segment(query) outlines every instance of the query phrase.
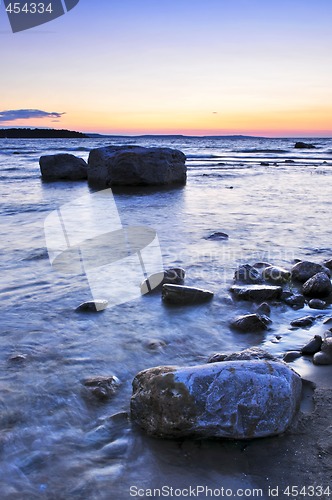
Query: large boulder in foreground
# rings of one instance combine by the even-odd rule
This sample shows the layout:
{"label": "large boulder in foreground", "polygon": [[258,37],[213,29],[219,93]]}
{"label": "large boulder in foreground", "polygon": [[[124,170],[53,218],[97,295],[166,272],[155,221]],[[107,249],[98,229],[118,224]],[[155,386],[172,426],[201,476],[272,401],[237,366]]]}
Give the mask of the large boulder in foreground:
{"label": "large boulder in foreground", "polygon": [[137,146],[111,146],[91,150],[88,162],[88,180],[90,184],[102,187],[133,185],[161,185],[182,184],[186,184],[186,157],[181,151],[168,148],[148,148]]}
{"label": "large boulder in foreground", "polygon": [[42,178],[48,181],[67,180],[74,181],[87,179],[87,172],[88,164],[82,159],[70,154],[57,154],[55,155],[47,155],[40,157],[39,162]]}
{"label": "large boulder in foreground", "polygon": [[165,438],[176,438],[190,436],[202,438],[218,437],[240,439],[250,439],[280,434],[286,430],[296,413],[300,402],[302,383],[300,376],[283,363],[269,360],[247,360],[243,361],[225,361],[190,367],[157,367],[140,372],[133,381],[133,395],[131,401],[131,419],[150,435]]}

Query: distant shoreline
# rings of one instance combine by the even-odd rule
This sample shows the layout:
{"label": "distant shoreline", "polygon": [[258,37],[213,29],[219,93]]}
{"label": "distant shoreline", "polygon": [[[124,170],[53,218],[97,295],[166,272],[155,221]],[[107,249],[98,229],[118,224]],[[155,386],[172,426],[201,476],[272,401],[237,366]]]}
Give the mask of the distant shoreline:
{"label": "distant shoreline", "polygon": [[66,139],[71,138],[89,138],[89,136],[80,132],[66,130],[66,129],[59,130],[53,129],[42,129],[34,128],[36,129],[24,128],[10,128],[8,129],[0,129],[0,138],[9,139],[22,139],[26,138],[30,139],[37,138],[43,139],[62,138]]}

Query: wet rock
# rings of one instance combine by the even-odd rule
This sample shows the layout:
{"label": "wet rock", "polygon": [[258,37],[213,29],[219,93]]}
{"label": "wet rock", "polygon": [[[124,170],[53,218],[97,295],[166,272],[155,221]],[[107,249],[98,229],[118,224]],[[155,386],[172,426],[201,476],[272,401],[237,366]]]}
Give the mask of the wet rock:
{"label": "wet rock", "polygon": [[316,298],[326,297],[330,295],[332,291],[332,285],[330,279],[324,272],[321,272],[316,274],[305,282],[302,289],[304,295]]}
{"label": "wet rock", "polygon": [[27,356],[25,354],[15,353],[17,354],[12,354],[8,359],[8,361],[12,363],[16,363],[18,364],[23,363],[27,360]]}
{"label": "wet rock", "polygon": [[277,285],[281,285],[285,283],[290,279],[291,275],[290,271],[288,271],[280,267],[275,266],[272,266],[265,268],[262,273],[262,275],[265,280]]}
{"label": "wet rock", "polygon": [[83,396],[96,399],[100,401],[106,401],[110,399],[115,393],[120,385],[120,380],[115,376],[108,377],[95,377],[86,379],[82,381],[84,388]]}
{"label": "wet rock", "polygon": [[313,339],[312,339],[301,349],[301,353],[304,354],[310,354],[308,355],[314,354],[319,351],[321,350],[322,343],[323,341],[321,336],[319,335],[315,335]]}
{"label": "wet rock", "polygon": [[328,324],[332,323],[332,317],[327,317],[323,320],[323,324]]}
{"label": "wet rock", "polygon": [[231,327],[236,330],[244,333],[257,331],[266,330],[268,326],[271,321],[267,316],[256,314],[249,314],[240,316],[231,321]]}
{"label": "wet rock", "polygon": [[290,292],[284,292],[281,297],[284,303],[285,303],[294,309],[301,309],[304,307],[305,303],[305,298],[300,294],[293,294]]}
{"label": "wet rock", "polygon": [[256,309],[256,314],[267,316],[269,316],[271,312],[271,309],[269,305],[265,302],[261,303]]}
{"label": "wet rock", "polygon": [[325,301],[318,299],[311,299],[308,303],[309,307],[313,309],[317,309],[321,310],[325,308],[327,304],[326,303]]}
{"label": "wet rock", "polygon": [[319,264],[313,262],[307,261],[300,261],[293,266],[291,272],[291,276],[293,280],[302,283],[304,283],[316,274],[318,273],[325,272],[330,277],[330,271],[325,267]]}
{"label": "wet rock", "polygon": [[313,144],[309,143],[304,143],[306,142],[299,141],[298,143],[297,141],[294,147],[296,149],[316,149],[316,148]]}
{"label": "wet rock", "polygon": [[54,155],[50,155],[42,156],[39,161],[42,178],[48,181],[67,180],[73,181],[87,179],[87,170],[88,166],[86,162],[82,159],[70,154],[58,154]]}
{"label": "wet rock", "polygon": [[204,239],[218,241],[227,240],[229,237],[229,235],[223,232],[215,232]]}
{"label": "wet rock", "polygon": [[186,156],[180,151],[175,149],[154,147],[148,148],[132,145],[127,146],[111,146],[94,149],[90,152],[88,163],[88,180],[90,184],[102,187],[109,187],[113,185],[159,185],[182,184],[186,184]]}
{"label": "wet rock", "polygon": [[214,294],[210,290],[201,289],[193,287],[187,287],[179,285],[165,284],[162,288],[162,298],[165,303],[176,305],[187,305],[196,304],[208,301],[212,299]]}
{"label": "wet rock", "polygon": [[155,339],[151,339],[153,340],[149,340],[145,345],[148,350],[154,351],[158,351],[164,348],[167,344],[163,340]]}
{"label": "wet rock", "polygon": [[283,361],[287,363],[291,362],[301,357],[301,353],[298,351],[289,351],[285,353],[283,357]]}
{"label": "wet rock", "polygon": [[76,309],[75,311],[78,312],[98,312],[102,311],[106,309],[108,305],[108,301],[106,300],[96,300],[92,301],[89,301],[81,303]]}
{"label": "wet rock", "polygon": [[291,321],[290,325],[294,327],[303,328],[312,326],[313,322],[315,321],[315,317],[313,316],[307,316],[299,318],[298,318],[292,321]]}
{"label": "wet rock", "polygon": [[332,271],[332,259],[329,260],[324,262],[324,266],[327,268],[331,271]]}
{"label": "wet rock", "polygon": [[161,291],[163,284],[176,284],[183,285],[185,276],[185,270],[181,268],[170,268],[162,272],[153,274],[146,279],[141,285],[141,291],[142,295],[149,293],[152,291]]}
{"label": "wet rock", "polygon": [[269,163],[267,162],[261,162],[260,165],[263,166],[269,166]]}
{"label": "wet rock", "polygon": [[288,159],[284,161],[286,162],[284,163],[295,163],[295,161],[290,159]]}
{"label": "wet rock", "polygon": [[150,435],[165,438],[179,438],[190,436],[205,438],[219,437],[238,439],[250,439],[280,434],[286,430],[292,421],[300,404],[302,384],[300,376],[283,363],[279,362],[263,360],[242,361],[238,360],[187,367],[157,367],[138,373],[133,382],[133,395],[131,399],[131,419]]}
{"label": "wet rock", "polygon": [[272,265],[271,263],[265,262],[257,262],[255,263],[254,263],[252,267],[256,268],[257,269],[264,269],[268,267],[271,267]]}
{"label": "wet rock", "polygon": [[322,343],[321,347],[321,351],[320,351],[315,354],[314,353],[313,362],[316,365],[331,365],[332,363],[332,337],[326,337]]}
{"label": "wet rock", "polygon": [[237,282],[247,284],[259,284],[263,282],[260,272],[252,266],[248,264],[244,264],[246,265],[242,265],[235,271],[234,278],[235,282]]}
{"label": "wet rock", "polygon": [[227,354],[217,353],[213,355],[209,358],[208,363],[211,363],[225,361],[242,361],[259,360],[278,361],[278,359],[274,356],[268,352],[258,347],[252,347],[246,349],[239,352],[229,353]]}
{"label": "wet rock", "polygon": [[241,286],[237,285],[233,285],[229,290],[239,299],[257,302],[279,299],[282,292],[282,288],[278,286],[262,285],[245,285]]}

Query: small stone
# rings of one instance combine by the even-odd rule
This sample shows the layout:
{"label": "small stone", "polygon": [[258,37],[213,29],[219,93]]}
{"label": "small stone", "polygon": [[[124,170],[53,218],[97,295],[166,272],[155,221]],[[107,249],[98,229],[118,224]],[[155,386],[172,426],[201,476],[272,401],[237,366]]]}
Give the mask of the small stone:
{"label": "small stone", "polygon": [[95,377],[86,379],[82,381],[85,391],[83,395],[87,397],[92,397],[97,399],[100,401],[105,401],[110,399],[115,393],[120,384],[120,380],[115,376],[108,377]]}
{"label": "small stone", "polygon": [[190,305],[208,301],[212,299],[214,295],[211,291],[203,289],[192,287],[187,287],[179,285],[168,284],[164,284],[162,288],[162,298],[165,303],[176,305]]}
{"label": "small stone", "polygon": [[246,315],[240,316],[231,321],[231,327],[243,333],[259,331],[267,329],[268,325],[271,321],[267,316],[262,316],[258,314],[250,314]]}
{"label": "small stone", "polygon": [[260,165],[263,166],[269,166],[269,163],[267,162],[261,162]]}
{"label": "small stone", "polygon": [[286,292],[284,292],[282,298],[283,301],[288,305],[294,309],[301,309],[304,307],[305,303],[305,298],[300,294],[294,294]]}
{"label": "small stone", "polygon": [[317,309],[321,310],[325,308],[327,304],[326,303],[325,301],[318,299],[311,299],[308,303],[309,307],[313,309]]}
{"label": "small stone", "polygon": [[264,302],[258,306],[255,312],[260,315],[269,316],[271,312],[271,308],[270,307],[266,302]]}
{"label": "small stone", "polygon": [[301,349],[301,353],[304,354],[314,354],[319,351],[321,350],[322,343],[323,341],[321,336],[319,335],[315,335],[313,339],[312,339]]}
{"label": "small stone", "polygon": [[299,318],[298,318],[292,321],[291,321],[290,325],[294,327],[303,328],[312,326],[313,322],[315,321],[315,317],[313,316],[307,316]]}
{"label": "small stone", "polygon": [[329,260],[324,262],[324,266],[327,268],[331,271],[332,271],[332,259]]}
{"label": "small stone", "polygon": [[167,345],[166,342],[163,341],[158,339],[153,339],[155,340],[151,340],[146,343],[146,346],[148,350],[156,351],[160,350],[166,346]]}
{"label": "small stone", "polygon": [[185,276],[185,271],[181,268],[170,268],[162,272],[153,274],[148,277],[141,285],[141,294],[143,295],[149,293],[153,291],[161,291],[163,284],[176,284],[183,285]]}
{"label": "small stone", "polygon": [[271,266],[264,269],[262,275],[265,280],[277,285],[281,285],[285,283],[290,279],[291,275],[290,271],[288,271],[280,267],[275,266]]}
{"label": "small stone", "polygon": [[304,295],[309,296],[316,298],[326,297],[331,294],[332,290],[332,285],[329,277],[323,272],[319,272],[309,279],[303,284],[303,288],[302,290]]}
{"label": "small stone", "polygon": [[106,300],[96,300],[92,301],[89,301],[82,303],[77,307],[75,311],[78,312],[98,312],[102,311],[106,309],[108,305],[108,301]]}
{"label": "small stone", "polygon": [[241,286],[237,285],[233,285],[229,290],[239,299],[258,302],[279,299],[282,292],[282,288],[278,286],[266,285],[246,285]]}
{"label": "small stone", "polygon": [[301,357],[301,353],[298,351],[288,351],[288,352],[284,354],[283,359],[284,362],[288,363],[293,361]]}
{"label": "small stone", "polygon": [[302,283],[304,283],[316,274],[323,272],[330,276],[330,270],[325,267],[319,264],[313,262],[307,261],[300,261],[293,266],[291,272],[291,276],[293,280]]}
{"label": "small stone", "polygon": [[215,232],[204,239],[218,241],[223,240],[227,240],[229,237],[229,235],[223,232]]}
{"label": "small stone", "polygon": [[249,265],[250,264],[244,264],[246,265],[241,265],[235,272],[234,277],[234,281],[246,284],[258,284],[263,282],[261,275],[254,267]]}
{"label": "small stone", "polygon": [[325,338],[321,346],[321,351],[320,351],[315,354],[314,353],[313,362],[316,365],[331,365],[332,363],[332,337],[327,337],[329,338]]}

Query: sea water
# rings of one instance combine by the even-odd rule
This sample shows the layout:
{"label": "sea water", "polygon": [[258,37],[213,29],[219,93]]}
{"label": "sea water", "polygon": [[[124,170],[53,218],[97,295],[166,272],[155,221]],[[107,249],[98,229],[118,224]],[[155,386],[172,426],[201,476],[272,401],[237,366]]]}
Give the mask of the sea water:
{"label": "sea water", "polygon": [[[0,368],[0,497],[6,499],[128,499],[131,485],[144,488],[166,485],[177,487],[201,484],[254,486],[255,479],[236,466],[238,459],[235,448],[227,448],[227,463],[220,461],[223,444],[206,443],[198,450],[192,442],[161,441],[148,438],[132,427],[127,417],[133,376],[141,370],[158,365],[193,365],[203,363],[215,352],[233,352],[252,346],[261,346],[280,357],[288,350],[299,349],[315,334],[321,334],[325,331],[323,321],[332,311],[294,310],[282,305],[272,308],[272,325],[266,333],[240,334],[229,329],[229,322],[236,315],[253,310],[249,303],[233,302],[229,290],[236,266],[264,260],[290,269],[296,258],[322,262],[332,257],[331,226],[332,139],[311,139],[317,149],[294,150],[295,139],[147,137],[55,140],[0,140],[1,217],[0,242],[1,263],[0,284],[1,299]],[[143,296],[95,315],[79,314],[74,310],[81,302],[91,299],[91,291],[84,276],[62,274],[53,270],[49,260],[44,233],[44,221],[50,213],[65,204],[92,192],[86,182],[42,182],[38,159],[45,154],[68,153],[87,159],[90,149],[113,144],[171,147],[182,150],[187,155],[188,177],[186,186],[167,190],[114,191],[113,195],[123,226],[146,226],[157,231],[164,267],[183,267],[186,272],[186,284],[212,290],[216,295],[210,303],[189,307],[169,308],[162,304],[160,295]],[[89,376],[117,376],[121,384],[114,397],[107,403],[87,401],[82,392],[82,380]],[[302,375],[324,385],[330,376],[329,368],[313,366],[309,359],[301,359],[292,364]],[[290,327],[290,320],[308,314],[317,315],[312,329],[295,330]],[[207,239],[212,233],[221,231],[229,235],[224,241]]]}

